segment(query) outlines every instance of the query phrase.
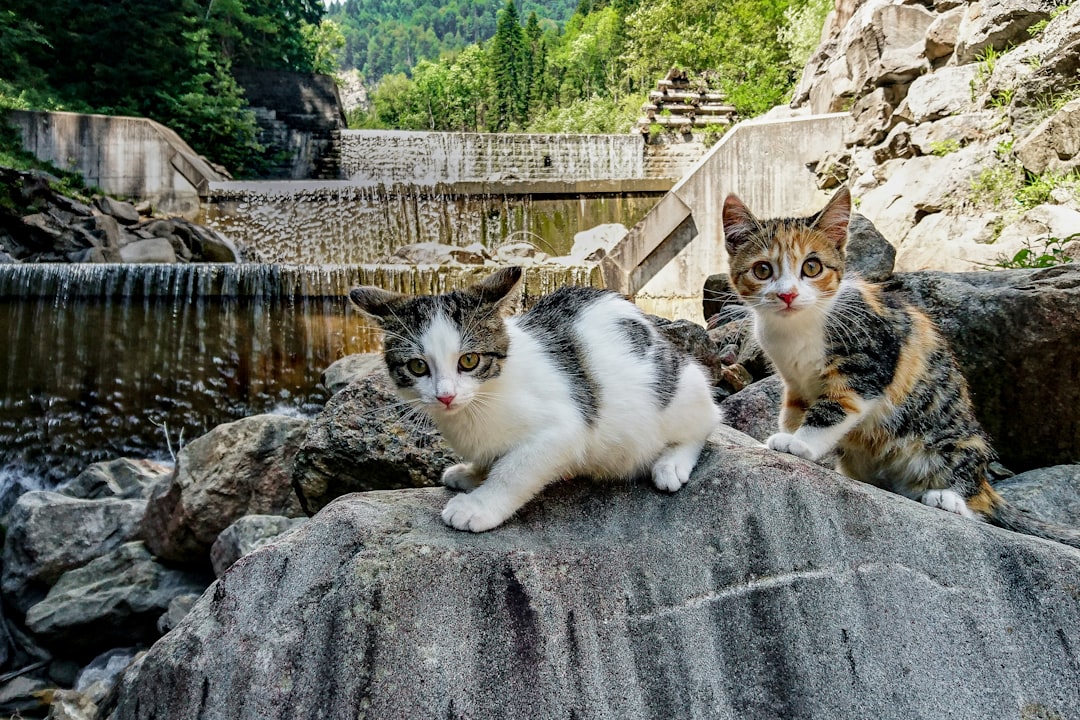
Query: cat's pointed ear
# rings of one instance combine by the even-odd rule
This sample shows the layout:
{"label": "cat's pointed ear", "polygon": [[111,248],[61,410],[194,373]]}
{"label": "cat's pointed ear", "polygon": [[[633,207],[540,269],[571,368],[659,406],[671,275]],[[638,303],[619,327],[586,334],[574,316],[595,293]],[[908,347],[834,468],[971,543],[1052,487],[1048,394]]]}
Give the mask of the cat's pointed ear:
{"label": "cat's pointed ear", "polygon": [[372,286],[363,286],[350,290],[349,297],[353,304],[366,313],[380,319],[392,313],[391,305],[405,297],[401,294],[388,291]]}
{"label": "cat's pointed ear", "polygon": [[725,244],[728,254],[732,256],[747,242],[751,240],[760,229],[757,219],[753,215],[744,203],[734,194],[729,194],[724,202],[722,216]]}
{"label": "cat's pointed ear", "polygon": [[522,277],[522,267],[512,266],[501,269],[470,288],[474,292],[478,294],[485,303],[492,304],[497,304],[510,294]]}
{"label": "cat's pointed ear", "polygon": [[847,240],[847,236],[851,213],[851,199],[849,189],[843,185],[833,196],[825,207],[816,217],[812,226],[817,230],[821,232],[834,243],[838,250],[843,250]]}

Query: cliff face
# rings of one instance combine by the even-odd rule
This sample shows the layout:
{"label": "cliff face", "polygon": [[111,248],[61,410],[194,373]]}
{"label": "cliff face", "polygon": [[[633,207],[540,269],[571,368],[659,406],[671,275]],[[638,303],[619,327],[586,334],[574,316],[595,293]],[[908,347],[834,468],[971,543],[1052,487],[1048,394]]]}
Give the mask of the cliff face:
{"label": "cliff face", "polygon": [[817,168],[823,186],[847,181],[860,209],[897,248],[897,270],[974,270],[1031,246],[1040,251],[1050,239],[1066,241],[1080,230],[1080,146],[1075,138],[1080,137],[1080,5],[1044,0],[986,0],[982,2],[867,0],[856,7],[846,1],[838,3],[830,32],[805,69],[793,106],[805,112],[851,112],[845,151],[823,161]]}
{"label": "cliff face", "polygon": [[446,529],[437,514],[450,493],[443,489],[383,491],[341,497],[300,528],[241,560],[209,589],[182,623],[129,670],[121,685],[114,720],[158,718],[469,718],[958,717],[1076,717],[1080,706],[1079,605],[1080,552],[975,523],[854,482],[796,458],[766,451],[741,433],[719,431],[686,489],[668,497],[639,482],[596,485],[569,481],[544,493],[501,529],[480,536]]}

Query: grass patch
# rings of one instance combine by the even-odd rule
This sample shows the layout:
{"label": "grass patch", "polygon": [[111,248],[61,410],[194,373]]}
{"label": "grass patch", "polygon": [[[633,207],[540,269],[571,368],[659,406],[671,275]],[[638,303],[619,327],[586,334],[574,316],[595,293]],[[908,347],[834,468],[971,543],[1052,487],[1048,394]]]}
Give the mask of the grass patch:
{"label": "grass patch", "polygon": [[961,143],[956,139],[951,138],[943,140],[934,141],[929,144],[930,154],[935,156],[942,157],[957,151],[961,150]]}

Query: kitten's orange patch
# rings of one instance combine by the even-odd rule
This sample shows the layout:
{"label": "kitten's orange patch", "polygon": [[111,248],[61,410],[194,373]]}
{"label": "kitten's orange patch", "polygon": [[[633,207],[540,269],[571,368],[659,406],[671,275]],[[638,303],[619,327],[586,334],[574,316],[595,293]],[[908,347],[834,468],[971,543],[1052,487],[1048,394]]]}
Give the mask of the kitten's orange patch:
{"label": "kitten's orange patch", "polygon": [[800,427],[810,404],[809,401],[793,393],[785,388],[783,404],[781,408],[779,422],[781,429],[786,432],[793,433]]}
{"label": "kitten's orange patch", "polygon": [[882,301],[880,288],[875,286],[864,286],[865,290],[862,294],[863,299],[875,314],[881,316],[885,314],[885,307]]}
{"label": "kitten's orange patch", "polygon": [[[913,322],[912,332],[905,342],[899,357],[892,381],[886,389],[886,398],[895,406],[899,406],[911,393],[919,380],[927,370],[927,357],[939,345],[940,340],[932,324],[926,316],[914,310],[908,310]],[[880,308],[880,297],[877,301]]]}
{"label": "kitten's orange patch", "polygon": [[988,517],[993,516],[997,508],[1001,505],[1003,501],[1000,495],[989,485],[985,479],[980,479],[978,492],[974,495],[965,499],[966,504],[970,510],[978,514]]}

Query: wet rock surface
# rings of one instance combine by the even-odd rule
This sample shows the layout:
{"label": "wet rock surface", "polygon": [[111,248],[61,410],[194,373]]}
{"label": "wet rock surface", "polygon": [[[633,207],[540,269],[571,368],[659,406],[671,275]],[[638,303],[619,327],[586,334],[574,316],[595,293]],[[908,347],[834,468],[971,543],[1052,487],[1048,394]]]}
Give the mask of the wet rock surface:
{"label": "wet rock surface", "polygon": [[254,416],[219,426],[187,445],[178,456],[176,470],[168,484],[163,484],[149,501],[142,528],[148,546],[158,557],[178,563],[193,565],[205,562],[217,535],[235,520],[248,514],[302,515],[301,508],[291,486],[293,460],[308,429],[309,420],[269,414]]}
{"label": "wet rock surface", "polygon": [[[159,717],[253,718],[334,717],[645,717],[903,717],[939,715],[944,697],[956,717],[990,717],[1035,706],[1068,718],[1080,704],[1080,676],[1067,639],[1080,631],[1080,607],[1074,599],[1080,552],[969,521],[854,482],[813,464],[765,450],[742,435],[720,432],[686,488],[663,496],[645,483],[564,483],[548,489],[502,529],[478,536],[449,530],[437,516],[450,491],[436,488],[367,493],[340,498],[287,538],[242,560],[207,592],[184,621],[127,672],[121,684],[114,720]],[[896,671],[903,668],[935,668],[934,673]]]}

